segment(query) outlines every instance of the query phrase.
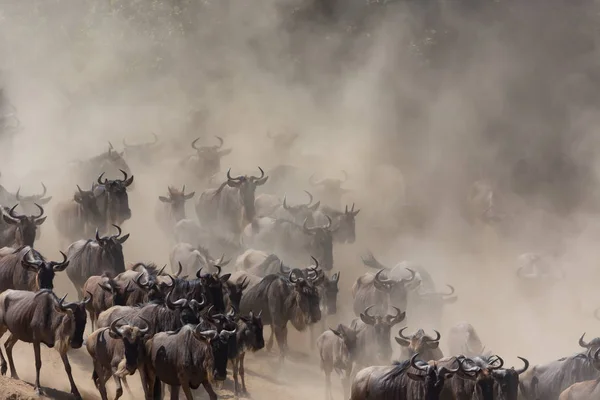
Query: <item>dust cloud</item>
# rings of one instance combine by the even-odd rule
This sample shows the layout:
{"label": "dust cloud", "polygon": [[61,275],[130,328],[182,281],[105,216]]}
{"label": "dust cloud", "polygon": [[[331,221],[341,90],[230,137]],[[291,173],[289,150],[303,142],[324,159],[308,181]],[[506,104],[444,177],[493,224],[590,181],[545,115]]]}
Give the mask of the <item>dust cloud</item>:
{"label": "dust cloud", "polygon": [[[195,153],[190,144],[197,137],[202,145],[216,145],[214,136],[221,136],[232,153],[222,159],[219,182],[231,166],[233,174],[267,172],[284,163],[301,168],[301,177],[268,191],[301,203],[304,189],[319,193],[308,184],[308,176],[349,177],[343,203],[362,209],[357,218],[357,243],[335,246],[334,269],[342,271],[338,315],[327,322],[330,326],[353,319],[350,288],[358,276],[368,271],[359,258],[369,249],[389,267],[403,260],[419,262],[432,274],[440,291],[447,282],[456,288],[458,303],[445,307],[441,334],[463,319],[475,325],[486,346],[514,363],[518,354],[539,364],[576,351],[580,333],[597,329],[592,313],[600,301],[596,291],[599,187],[598,86],[598,7],[595,1],[520,2],[509,0],[471,2],[467,0],[405,1],[268,0],[255,3],[224,1],[99,1],[53,0],[26,2],[6,0],[0,7],[0,81],[5,98],[15,107],[21,127],[5,130],[0,140],[1,183],[11,192],[36,193],[44,181],[53,197],[38,245],[45,256],[55,259],[64,248],[53,226],[52,206],[73,196],[79,162],[107,151],[110,142],[118,152],[127,143],[149,142],[156,132],[161,150],[144,159],[127,159],[137,182],[130,195],[133,216],[122,228],[133,235],[125,247],[126,261],[150,260],[167,264],[170,245],[156,225],[153,212],[158,198],[171,184],[200,192],[207,188],[179,164],[182,159]],[[533,290],[515,277],[517,255],[532,251],[551,254],[567,274],[563,281]],[[498,225],[468,224],[463,211],[471,183],[483,179],[493,186],[496,205],[504,217]],[[288,153],[275,151],[267,133],[296,132],[300,135]],[[291,347],[311,355],[309,365],[317,366],[304,334]],[[295,375],[295,384],[323,379],[304,370]],[[249,361],[249,369],[264,368],[273,360],[257,357]],[[76,295],[66,276],[61,276],[57,288]],[[192,206],[187,215],[196,218]]]}

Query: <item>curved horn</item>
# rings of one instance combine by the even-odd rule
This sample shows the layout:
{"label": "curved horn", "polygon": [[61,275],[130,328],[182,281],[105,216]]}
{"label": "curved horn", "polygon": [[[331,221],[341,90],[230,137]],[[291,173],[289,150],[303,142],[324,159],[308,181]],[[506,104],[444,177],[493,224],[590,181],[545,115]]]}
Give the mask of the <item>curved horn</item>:
{"label": "curved horn", "polygon": [[410,341],[412,337],[412,334],[410,337],[404,336],[404,334],[403,333],[406,328],[407,330],[407,327],[403,327],[405,328],[400,329],[399,334],[398,332],[399,337],[405,340]]}
{"label": "curved horn", "polygon": [[411,358],[410,361],[410,365],[414,368],[421,371],[426,372],[427,372],[427,369],[428,368],[419,366],[416,362],[417,356],[418,358],[419,353],[415,353]]}
{"label": "curved horn", "polygon": [[443,293],[439,293],[443,296],[450,296],[454,294],[455,292],[455,290],[453,286],[448,284],[446,286],[450,288],[450,293],[447,294]]}
{"label": "curved horn", "polygon": [[311,257],[315,264],[315,269],[318,268],[319,268],[319,263],[317,259],[315,257],[311,256]]}
{"label": "curved horn", "polygon": [[37,207],[40,212],[40,214],[36,216],[33,217],[36,219],[37,219],[43,216],[44,212],[44,210],[39,204],[35,203],[33,204]]}
{"label": "curved horn", "polygon": [[376,273],[375,278],[379,283],[384,284],[389,283],[393,283],[394,281],[390,279],[382,279],[380,276],[381,273],[385,271],[385,269],[381,269]]}
{"label": "curved horn", "polygon": [[502,368],[504,364],[504,360],[500,357],[501,356],[495,355],[495,360],[491,363],[496,363],[494,362],[499,361],[499,365],[492,366],[488,365],[488,369],[495,370]]}
{"label": "curved horn", "polygon": [[18,202],[21,202],[22,199],[20,195],[20,185],[15,195],[16,198]]}
{"label": "curved horn", "polygon": [[261,176],[256,179],[261,179],[265,176],[265,172],[263,170],[259,165],[258,168],[260,170],[261,174]]}
{"label": "curved horn", "polygon": [[42,187],[43,189],[43,193],[37,197],[42,198],[46,195],[47,192],[47,189],[43,182],[41,182]]}
{"label": "curved horn", "polygon": [[229,179],[227,180],[238,181],[243,177],[241,176],[235,177],[235,178],[230,175],[231,168],[230,167],[227,173],[227,177]]}
{"label": "curved horn", "polygon": [[327,230],[331,227],[332,223],[332,219],[327,215],[325,215],[328,221],[328,224],[327,225],[322,228],[326,230]]}
{"label": "curved horn", "polygon": [[203,268],[201,266],[198,271],[196,272],[196,276],[199,280],[201,277],[201,272]]}
{"label": "curved horn", "polygon": [[85,298],[84,299],[82,303],[85,305],[87,305],[91,300],[92,302],[93,296],[92,292],[86,291],[89,295],[89,297]]}
{"label": "curved horn", "polygon": [[101,180],[105,173],[104,171],[98,178],[97,181],[99,185],[103,185],[103,184],[102,180]]}
{"label": "curved horn", "polygon": [[76,185],[80,194],[84,194],[84,191],[78,186],[80,185]]}
{"label": "curved horn", "polygon": [[586,333],[584,332],[582,336],[581,336],[579,340],[579,344],[582,348],[586,348],[588,349],[592,346],[588,343],[586,343],[583,339]]}
{"label": "curved horn", "polygon": [[196,138],[191,144],[192,148],[197,149],[195,150],[199,150],[201,149],[195,146],[197,145],[195,145],[200,139],[201,138]]}
{"label": "curved horn", "polygon": [[183,270],[183,268],[181,262],[178,262],[178,270],[176,274],[174,275],[177,277],[179,277]]}
{"label": "curved horn", "polygon": [[289,272],[288,279],[290,282],[294,284],[298,282],[298,277],[294,278],[294,272],[293,270]]}
{"label": "curved horn", "polygon": [[101,240],[99,236],[98,228],[96,228],[95,233],[95,237],[96,241],[100,241]]}
{"label": "curved horn", "polygon": [[219,265],[214,265],[215,268],[217,268],[218,272],[217,271],[217,276],[220,276],[222,269]]}
{"label": "curved horn", "polygon": [[515,370],[519,375],[525,372],[529,367],[529,361],[526,359],[522,357],[518,356],[517,358],[519,358],[524,363],[524,367],[522,369],[516,370]]}
{"label": "curved horn", "polygon": [[217,148],[218,149],[222,148],[224,143],[223,139],[221,137],[217,136],[214,137],[220,142],[220,143]]}
{"label": "curved horn", "polygon": [[313,200],[313,196],[309,191],[305,190],[304,191],[309,197],[309,202],[304,206],[310,206],[312,204]]}
{"label": "curved horn", "polygon": [[128,177],[128,175],[124,170],[120,169],[118,170],[123,174],[124,178],[123,177],[122,181],[127,181]]}
{"label": "curved horn", "polygon": [[289,206],[287,206],[287,195],[284,195],[283,203],[282,205],[285,210],[288,210],[289,208]]}
{"label": "curved horn", "polygon": [[110,330],[119,337],[122,337],[122,335],[120,331],[116,326],[117,322],[123,319],[124,317],[125,316],[115,319],[110,325]]}
{"label": "curved horn", "polygon": [[14,212],[16,208],[19,204],[20,203],[16,203],[9,211],[9,216],[15,219],[19,220],[23,218],[23,216],[15,214],[15,212]]}
{"label": "curved horn", "polygon": [[441,334],[436,330],[433,331],[436,333],[436,338],[434,339],[429,340],[431,341],[439,341],[441,337]]}
{"label": "curved horn", "polygon": [[167,265],[165,264],[157,273],[156,275],[158,276],[162,275]]}
{"label": "curved horn", "polygon": [[416,272],[413,270],[409,268],[404,268],[407,270],[411,273],[411,277],[408,279],[402,279],[401,281],[404,283],[408,283],[413,282],[416,276]]}
{"label": "curved horn", "polygon": [[120,227],[118,225],[112,224],[113,228],[114,226],[118,231],[119,232],[115,235],[111,237],[115,238],[119,238],[117,237],[121,236],[122,231]]}
{"label": "curved horn", "polygon": [[139,316],[140,319],[145,323],[146,327],[143,329],[139,327],[138,328],[140,332],[140,333],[145,334],[149,331],[151,324],[148,320],[143,317]]}

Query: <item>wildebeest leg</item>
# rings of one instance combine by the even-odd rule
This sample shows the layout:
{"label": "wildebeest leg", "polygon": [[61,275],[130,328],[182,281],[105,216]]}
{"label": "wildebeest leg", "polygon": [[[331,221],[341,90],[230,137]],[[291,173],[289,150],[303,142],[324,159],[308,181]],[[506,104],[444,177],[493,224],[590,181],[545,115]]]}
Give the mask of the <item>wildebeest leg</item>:
{"label": "wildebeest leg", "polygon": [[326,400],[330,400],[332,399],[331,386],[331,371],[327,369],[324,370],[325,374],[325,398]]}
{"label": "wildebeest leg", "polygon": [[[34,341],[33,345],[34,351],[36,374],[35,389],[37,394],[41,396],[41,392],[40,379],[39,381],[41,366],[42,366],[40,350],[40,342]],[[11,363],[11,375],[13,371],[12,359],[12,353],[9,360]],[[11,348],[12,350],[12,345]],[[8,349],[7,352],[8,354]]]}
{"label": "wildebeest leg", "polygon": [[[7,371],[7,363],[3,353],[2,352],[0,348],[0,374],[5,375]],[[5,326],[0,326],[0,338],[6,333],[7,329]]]}
{"label": "wildebeest leg", "polygon": [[244,363],[245,353],[241,353],[239,356],[239,371],[241,376],[242,386],[242,390],[244,394],[248,393],[245,382],[245,376]]}
{"label": "wildebeest leg", "polygon": [[187,400],[192,400],[194,399],[188,382],[187,380],[184,380],[182,383],[181,387],[185,395]]}
{"label": "wildebeest leg", "polygon": [[121,380],[118,376],[114,374],[115,371],[113,371],[113,376],[115,382],[116,388],[116,392],[114,400],[118,400],[122,395],[123,394],[123,390],[121,384]]}
{"label": "wildebeest leg", "polygon": [[237,397],[239,394],[239,387],[238,374],[239,356],[232,360],[232,366],[234,382],[234,392]]}
{"label": "wildebeest leg", "polygon": [[82,399],[72,376],[72,370],[66,353],[62,354],[61,352],[61,358],[65,368],[65,370],[67,374],[71,388],[71,392],[77,400],[78,399]]}
{"label": "wildebeest leg", "polygon": [[103,368],[98,362],[94,362],[94,371],[93,376],[95,375],[96,379],[95,383],[97,388],[100,393],[102,400],[108,400],[106,388],[106,373]]}
{"label": "wildebeest leg", "polygon": [[274,330],[276,339],[279,347],[280,353],[280,361],[283,361],[287,348],[287,324],[286,326],[280,327],[275,327]]}
{"label": "wildebeest leg", "polygon": [[352,368],[350,368],[345,371],[345,377],[342,377],[341,381],[344,395],[344,399],[348,399],[350,395],[349,390],[350,392],[350,387],[352,382],[351,378]]}
{"label": "wildebeest leg", "polygon": [[[127,393],[131,395],[131,391],[126,378],[124,375],[121,379],[123,386],[124,386]],[[141,377],[141,373],[140,371],[140,375]],[[142,383],[143,385],[143,380]]]}
{"label": "wildebeest leg", "polygon": [[209,399],[212,400],[217,400],[218,398],[211,385],[210,382],[206,381],[201,384],[204,386],[204,387],[209,396]]}
{"label": "wildebeest leg", "polygon": [[[15,368],[13,359],[12,354],[12,349],[18,340],[15,336],[11,333],[6,342],[5,343],[5,347],[11,373],[11,377],[14,379],[19,379],[18,375]],[[37,353],[39,355],[39,343]],[[36,351],[35,344],[34,346],[34,352]],[[41,358],[40,360],[40,369],[41,367]],[[37,374],[39,375],[39,368]]]}
{"label": "wildebeest leg", "polygon": [[274,331],[275,329],[272,325],[271,328],[271,332],[268,340],[266,345],[266,349],[269,353],[272,349],[274,336]]}
{"label": "wildebeest leg", "polygon": [[[170,399],[173,400],[179,400],[179,390],[180,386],[178,385],[171,385],[169,386],[170,392]],[[187,399],[190,400],[190,398]]]}

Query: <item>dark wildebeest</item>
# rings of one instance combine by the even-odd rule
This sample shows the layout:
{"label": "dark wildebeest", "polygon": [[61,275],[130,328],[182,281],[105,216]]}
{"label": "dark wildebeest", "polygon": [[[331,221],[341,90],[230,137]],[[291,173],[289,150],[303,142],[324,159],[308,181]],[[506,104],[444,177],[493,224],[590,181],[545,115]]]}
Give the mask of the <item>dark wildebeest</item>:
{"label": "dark wildebeest", "polygon": [[134,291],[130,281],[125,285],[121,285],[116,281],[105,274],[101,276],[91,276],[83,285],[82,291],[91,294],[94,299],[87,304],[86,308],[90,315],[91,327],[93,332],[95,329],[95,323],[101,312],[113,306],[120,305],[126,305],[128,294]]}
{"label": "dark wildebeest", "polygon": [[[40,376],[41,363],[40,344],[42,343],[51,348],[55,348],[60,355],[71,386],[71,393],[78,399],[82,399],[76,386],[71,373],[71,367],[67,355],[69,348],[78,349],[83,345],[83,335],[86,323],[86,316],[85,305],[90,299],[77,303],[64,303],[65,296],[59,300],[51,290],[45,289],[37,292],[10,290],[0,293],[0,339],[8,330],[11,334],[4,344],[10,368],[12,378],[19,379],[13,362],[12,349],[17,342],[21,341],[33,344],[36,370],[35,389],[41,395]],[[0,371],[5,376],[7,369],[6,360],[0,351]]]}
{"label": "dark wildebeest", "polygon": [[119,226],[113,225],[118,231],[117,235],[99,237],[97,229],[96,231],[95,240],[89,239],[82,239],[70,245],[67,251],[67,256],[70,262],[70,264],[66,271],[69,278],[77,291],[79,298],[83,297],[82,287],[89,277],[106,273],[115,276],[125,271],[125,267],[123,254],[122,245],[129,237],[129,233],[120,237],[122,232]]}
{"label": "dark wildebeest", "polygon": [[115,175],[119,173],[119,171],[124,171],[129,175],[131,174],[131,170],[123,157],[124,153],[115,151],[110,141],[108,151],[84,161],[78,161],[76,168],[78,175],[77,184],[86,185],[95,180],[98,175],[103,171],[107,172],[110,175]]}
{"label": "dark wildebeest", "polygon": [[239,282],[232,282],[230,277],[228,281],[224,283],[224,301],[226,305],[226,311],[235,311],[239,310],[239,308],[243,294],[250,284],[249,278],[244,279]]}
{"label": "dark wildebeest", "polygon": [[[563,391],[559,396],[559,400],[583,400],[596,399],[600,397],[600,380],[596,379],[575,383]],[[596,370],[600,371],[600,360],[599,358],[600,348],[595,351],[592,360],[592,364]]]}
{"label": "dark wildebeest", "polygon": [[466,322],[462,322],[451,327],[448,333],[448,348],[452,356],[464,355],[466,357],[474,357],[483,355],[484,347],[476,331],[472,325]]}
{"label": "dark wildebeest", "polygon": [[202,181],[206,181],[221,171],[221,158],[231,153],[232,149],[222,149],[224,141],[221,137],[215,136],[219,142],[219,145],[211,146],[203,146],[197,147],[196,144],[200,139],[200,138],[195,139],[190,145],[196,150],[196,154],[185,158],[182,163],[182,166]]}
{"label": "dark wildebeest", "polygon": [[195,326],[188,324],[174,332],[164,332],[158,333],[151,339],[146,342],[148,379],[149,398],[156,398],[160,392],[160,381],[171,386],[171,398],[179,398],[179,388],[182,388],[187,400],[193,400],[191,389],[197,389],[202,383],[211,400],[216,400],[217,396],[211,385],[213,378],[219,381],[224,381],[226,377],[228,342],[229,338],[236,331],[202,331],[202,323]]}
{"label": "dark wildebeest", "polygon": [[0,292],[10,289],[21,290],[37,291],[41,289],[53,289],[53,281],[56,272],[63,271],[69,264],[66,255],[61,252],[63,258],[62,262],[47,261],[40,253],[29,246],[24,246],[19,248],[12,248],[8,247],[0,250]]}
{"label": "dark wildebeest", "polygon": [[328,221],[327,225],[309,227],[306,219],[301,226],[291,221],[274,219],[266,217],[255,220],[244,229],[243,242],[247,247],[276,254],[287,262],[298,265],[303,264],[307,254],[316,257],[324,271],[331,271],[333,267],[333,235],[335,231],[332,226],[331,218],[327,217]]}
{"label": "dark wildebeest", "polygon": [[44,211],[42,207],[36,204],[39,210],[40,214],[36,216],[32,215],[28,216],[16,214],[15,209],[18,204],[9,209],[5,208],[1,209],[3,220],[0,224],[0,248],[11,246],[15,247],[26,246],[33,246],[37,236],[39,226],[44,223],[47,217],[43,217]]}
{"label": "dark wildebeest", "polygon": [[459,371],[460,365],[455,369],[449,369],[450,364],[456,364],[456,358],[451,358],[441,361],[432,361],[427,363],[417,359],[417,354],[409,360],[395,363],[390,366],[374,366],[363,369],[357,373],[352,383],[350,400],[438,400],[443,389],[446,380]]}
{"label": "dark wildebeest", "polygon": [[395,307],[395,315],[371,315],[369,312],[373,306],[369,306],[360,314],[360,318],[354,319],[351,323],[351,328],[357,332],[357,357],[355,361],[358,366],[364,367],[381,363],[388,363],[392,354],[392,350],[390,340],[390,333],[391,327],[401,322],[405,319],[406,314]]}
{"label": "dark wildebeest", "polygon": [[207,249],[201,246],[196,246],[186,243],[178,243],[172,249],[169,257],[171,268],[173,271],[181,265],[185,275],[193,275],[201,268],[210,273],[217,271],[216,266],[224,267],[232,260],[225,260],[225,255],[223,255],[218,259],[214,259],[210,254]]}
{"label": "dark wildebeest", "polygon": [[342,171],[344,178],[343,180],[339,179],[329,178],[318,180],[316,180],[314,174],[310,176],[309,183],[313,186],[319,186],[322,188],[320,197],[324,206],[325,205],[338,209],[342,207],[342,197],[347,193],[351,191],[340,186],[347,181],[348,177],[347,171]]}
{"label": "dark wildebeest", "polygon": [[433,338],[425,334],[424,330],[420,329],[413,335],[405,336],[403,333],[406,327],[400,330],[398,335],[395,339],[398,344],[402,347],[403,358],[408,359],[418,352],[422,360],[427,361],[434,360],[438,360],[444,357],[442,352],[439,348],[439,341],[441,337],[440,332],[433,330],[436,334],[436,338]]}
{"label": "dark wildebeest", "polygon": [[543,365],[537,365],[527,371],[521,378],[519,382],[519,389],[522,396],[528,400],[536,400],[541,399],[556,400],[564,390],[576,383],[596,379],[600,377],[600,372],[594,366],[591,357],[600,347],[600,338],[596,338],[588,343],[585,342],[582,335],[579,341],[580,346],[586,349],[586,353],[580,353],[559,359]]}
{"label": "dark wildebeest", "polygon": [[84,191],[77,185],[78,190],[74,195],[72,200],[59,203],[54,207],[54,221],[56,228],[60,235],[70,243],[83,238],[89,238],[93,237],[95,229],[103,226],[104,221],[99,209],[96,199],[92,191]]}
{"label": "dark wildebeest", "polygon": [[255,352],[264,348],[263,324],[261,318],[262,311],[256,315],[251,311],[248,316],[240,316],[237,325],[237,346],[238,350],[237,357],[232,362],[232,366],[235,388],[235,393],[237,396],[240,392],[238,377],[238,370],[241,377],[242,384],[241,393],[248,394],[245,382],[245,378],[244,361],[246,352]]}
{"label": "dark wildebeest", "polygon": [[21,196],[19,187],[15,195],[15,200],[19,205],[22,213],[26,215],[30,215],[36,212],[37,210],[36,204],[43,206],[50,202],[53,196],[45,197],[47,189],[43,182],[42,183],[43,193],[38,195]]}
{"label": "dark wildebeest", "polygon": [[120,381],[128,375],[132,375],[139,369],[144,393],[147,393],[146,378],[144,373],[145,357],[145,341],[148,337],[149,327],[140,328],[128,323],[117,326],[120,319],[116,319],[108,328],[101,328],[92,332],[86,340],[86,348],[93,361],[94,371],[93,376],[94,382],[100,393],[102,400],[107,400],[106,382],[112,375],[116,385],[116,391],[115,400],[119,399],[123,393]]}
{"label": "dark wildebeest", "polygon": [[411,278],[395,279],[384,278],[380,275],[386,270],[382,269],[375,274],[367,273],[357,279],[352,288],[353,302],[353,308],[355,315],[359,316],[365,308],[374,305],[374,311],[381,315],[387,313],[391,305],[402,309],[407,309],[407,298],[409,289],[415,278],[415,272],[411,269],[405,268],[411,274]]}
{"label": "dark wildebeest", "polygon": [[339,324],[336,330],[330,328],[321,334],[317,339],[317,348],[319,352],[320,360],[320,366],[325,374],[326,392],[325,399],[332,399],[331,386],[331,373],[335,370],[341,377],[344,394],[344,399],[348,398],[351,375],[357,350],[357,332],[343,324]]}
{"label": "dark wildebeest", "polygon": [[124,177],[124,180],[109,180],[105,178],[102,182],[103,172],[97,179],[98,184],[93,187],[94,196],[97,198],[97,204],[103,218],[104,223],[100,230],[105,229],[110,225],[120,225],[127,220],[131,218],[131,212],[128,199],[127,189],[133,182],[134,176],[129,177],[125,171],[121,171]]}
{"label": "dark wildebeest", "polygon": [[354,243],[356,237],[355,218],[361,210],[359,209],[355,211],[355,206],[354,203],[349,211],[347,204],[344,211],[340,211],[327,206],[323,206],[312,215],[313,223],[317,225],[326,223],[326,216],[330,217],[333,222],[333,226],[335,230],[333,237],[334,242],[339,243]]}
{"label": "dark wildebeest", "polygon": [[225,238],[238,238],[245,226],[252,222],[255,216],[255,210],[254,205],[256,188],[264,184],[267,180],[268,176],[265,177],[264,171],[259,167],[261,173],[260,177],[242,175],[235,177],[231,177],[230,170],[227,173],[227,181],[221,184],[220,188],[206,190],[201,195],[196,205],[196,211],[199,221],[214,233]]}
{"label": "dark wildebeest", "polygon": [[168,187],[168,196],[159,196],[160,203],[157,204],[155,215],[156,221],[161,229],[166,233],[172,236],[174,226],[181,220],[185,219],[185,207],[186,201],[192,199],[196,192],[185,194],[185,184],[181,191],[171,186]]}
{"label": "dark wildebeest", "polygon": [[213,307],[215,312],[221,313],[225,311],[224,290],[224,286],[231,275],[229,273],[221,275],[222,267],[215,265],[217,272],[202,274],[202,268],[195,273],[196,279],[190,280],[175,278],[171,294],[176,298],[184,298],[188,300],[202,301],[203,295]]}
{"label": "dark wildebeest", "polygon": [[518,396],[519,375],[525,372],[529,366],[529,361],[519,356],[518,358],[524,362],[524,367],[518,370],[513,367],[509,369],[503,368],[504,362],[500,357],[496,355],[490,356],[479,356],[471,358],[460,356],[458,358],[461,365],[461,371],[460,376],[455,376],[448,381],[441,397],[442,400],[469,400],[473,399],[490,400],[496,399],[507,400],[517,400]]}
{"label": "dark wildebeest", "polygon": [[263,323],[271,326],[271,333],[267,345],[267,350],[272,349],[274,335],[276,339],[280,350],[280,360],[284,359],[287,348],[287,328],[288,320],[299,331],[304,331],[308,325],[318,322],[322,318],[319,306],[320,301],[317,289],[309,281],[304,278],[302,271],[295,269],[289,273],[287,280],[279,275],[269,275],[263,278],[259,284],[249,289],[243,294],[240,306],[240,313],[247,314],[253,310],[261,310]]}

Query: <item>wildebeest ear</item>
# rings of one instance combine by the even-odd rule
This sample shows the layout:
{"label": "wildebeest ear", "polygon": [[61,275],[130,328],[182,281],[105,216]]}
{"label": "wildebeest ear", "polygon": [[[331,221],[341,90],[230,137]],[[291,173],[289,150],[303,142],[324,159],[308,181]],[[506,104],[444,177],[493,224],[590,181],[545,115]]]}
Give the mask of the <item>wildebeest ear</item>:
{"label": "wildebeest ear", "polygon": [[37,200],[37,203],[41,205],[45,205],[46,204],[50,201],[51,201],[52,197],[53,196],[51,196]]}
{"label": "wildebeest ear", "polygon": [[184,199],[186,200],[190,200],[191,199],[195,196],[195,192],[192,192],[186,195],[184,195]]}
{"label": "wildebeest ear", "polygon": [[338,331],[331,328],[329,328],[331,332],[332,332],[337,336],[341,338],[342,338],[342,336],[341,332]]}
{"label": "wildebeest ear", "polygon": [[410,343],[410,342],[401,338],[397,337],[395,337],[396,342],[401,346],[404,347],[409,347]]}
{"label": "wildebeest ear", "polygon": [[227,282],[231,275],[231,273],[227,273],[229,274],[225,274],[219,277],[219,278],[223,283]]}
{"label": "wildebeest ear", "polygon": [[10,216],[3,214],[3,218],[5,222],[6,223],[12,225],[17,225],[18,223],[18,221],[11,218]]}
{"label": "wildebeest ear", "polygon": [[120,243],[122,244],[129,238],[130,234],[127,234],[117,239],[119,242]]}
{"label": "wildebeest ear", "polygon": [[41,217],[43,218],[39,218],[35,220],[35,224],[38,226],[43,224],[45,221],[47,217]]}
{"label": "wildebeest ear", "polygon": [[368,325],[374,325],[374,319],[368,316],[361,312],[360,317],[362,321],[363,322]]}
{"label": "wildebeest ear", "polygon": [[257,186],[260,186],[265,184],[269,177],[267,176],[263,177],[265,178],[259,179],[257,180],[256,183]]}
{"label": "wildebeest ear", "polygon": [[426,378],[425,377],[424,375],[418,375],[410,373],[407,373],[407,376],[411,379],[417,381],[422,381]]}
{"label": "wildebeest ear", "polygon": [[219,156],[222,157],[227,155],[231,153],[232,151],[232,149],[226,149],[218,151]]}
{"label": "wildebeest ear", "polygon": [[166,203],[170,203],[172,201],[168,198],[163,196],[159,196],[159,200],[162,202]]}
{"label": "wildebeest ear", "polygon": [[428,343],[427,341],[427,346],[432,349],[437,349],[439,346],[439,342],[435,341],[429,341]]}

